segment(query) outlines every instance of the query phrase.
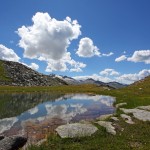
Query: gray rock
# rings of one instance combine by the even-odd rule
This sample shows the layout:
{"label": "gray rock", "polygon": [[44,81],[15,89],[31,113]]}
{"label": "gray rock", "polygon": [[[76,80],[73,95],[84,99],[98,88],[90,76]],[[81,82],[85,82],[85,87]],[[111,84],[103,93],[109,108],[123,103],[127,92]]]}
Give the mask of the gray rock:
{"label": "gray rock", "polygon": [[124,119],[126,123],[130,124],[134,124],[134,123],[131,118],[131,117],[125,114],[121,114],[120,116]]}
{"label": "gray rock", "polygon": [[102,115],[99,117],[95,119],[97,119],[102,121],[107,119],[112,116],[114,115],[111,114],[105,114],[107,115]]}
{"label": "gray rock", "polygon": [[10,137],[6,137],[2,140],[0,140],[0,150],[17,150],[25,145],[27,141],[27,138],[19,136],[14,136]]}
{"label": "gray rock", "polygon": [[128,109],[120,108],[120,111],[121,109],[124,113],[129,114],[129,113],[133,114],[134,117],[139,120],[144,121],[150,121],[150,112],[145,110],[141,110],[136,108],[134,109]]}
{"label": "gray rock", "polygon": [[146,106],[142,106],[136,107],[139,109],[147,110],[150,111],[150,105]]}
{"label": "gray rock", "polygon": [[75,124],[70,124],[62,125],[57,128],[56,129],[57,132],[61,138],[68,138],[81,137],[90,136],[96,132],[98,130],[97,127],[93,126],[95,125],[90,124],[74,123]]}
{"label": "gray rock", "polygon": [[98,121],[97,123],[101,126],[105,127],[107,132],[113,135],[116,135],[115,127],[113,127],[112,122],[104,121]]}
{"label": "gray rock", "polygon": [[114,107],[119,108],[123,106],[127,105],[127,103],[125,101],[124,103],[120,103],[116,104],[116,106]]}
{"label": "gray rock", "polygon": [[116,117],[112,117],[110,118],[114,121],[118,121],[120,120]]}

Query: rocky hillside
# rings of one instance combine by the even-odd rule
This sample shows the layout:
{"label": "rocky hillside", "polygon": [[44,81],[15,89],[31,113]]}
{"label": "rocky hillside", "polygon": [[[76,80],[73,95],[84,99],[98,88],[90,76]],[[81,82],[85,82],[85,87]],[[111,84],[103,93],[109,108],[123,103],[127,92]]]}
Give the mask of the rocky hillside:
{"label": "rocky hillside", "polygon": [[13,62],[9,61],[0,60],[0,85],[5,85],[22,86],[45,86],[62,85],[66,85],[67,83],[65,81],[58,78],[54,78],[47,75],[42,74],[35,71],[28,67],[17,62]]}

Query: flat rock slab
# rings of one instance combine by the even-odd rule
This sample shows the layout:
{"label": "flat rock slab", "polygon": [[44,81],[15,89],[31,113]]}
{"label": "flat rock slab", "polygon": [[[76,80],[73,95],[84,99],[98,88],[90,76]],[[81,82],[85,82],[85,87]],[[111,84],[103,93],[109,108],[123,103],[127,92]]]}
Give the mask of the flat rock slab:
{"label": "flat rock slab", "polygon": [[128,109],[120,108],[120,111],[121,109],[124,113],[129,114],[129,113],[133,114],[134,117],[139,120],[144,121],[150,121],[150,112],[148,111],[135,108],[136,109]]}
{"label": "flat rock slab", "polygon": [[150,111],[150,105],[146,106],[142,106],[136,107],[139,109],[147,110]]}
{"label": "flat rock slab", "polygon": [[130,124],[134,124],[134,122],[133,122],[131,117],[130,116],[125,114],[121,114],[120,116],[124,119],[126,123]]}
{"label": "flat rock slab", "polygon": [[116,106],[114,107],[119,108],[123,106],[127,105],[127,103],[125,101],[124,103],[120,103],[116,104]]}
{"label": "flat rock slab", "polygon": [[4,139],[0,140],[0,150],[18,150],[19,149],[25,145],[27,141],[27,138],[19,136],[13,136],[11,137],[5,137]]}
{"label": "flat rock slab", "polygon": [[58,134],[61,138],[70,138],[81,137],[90,136],[96,132],[98,130],[97,127],[93,126],[95,125],[90,124],[74,123],[75,124],[70,124],[62,125],[57,128],[56,129],[56,130]]}
{"label": "flat rock slab", "polygon": [[95,119],[97,119],[102,121],[108,119],[108,118],[113,116],[113,114],[105,114],[107,115],[102,115],[99,117]]}
{"label": "flat rock slab", "polygon": [[115,127],[112,126],[112,122],[104,121],[98,121],[97,123],[101,126],[105,127],[107,132],[113,135],[116,135]]}

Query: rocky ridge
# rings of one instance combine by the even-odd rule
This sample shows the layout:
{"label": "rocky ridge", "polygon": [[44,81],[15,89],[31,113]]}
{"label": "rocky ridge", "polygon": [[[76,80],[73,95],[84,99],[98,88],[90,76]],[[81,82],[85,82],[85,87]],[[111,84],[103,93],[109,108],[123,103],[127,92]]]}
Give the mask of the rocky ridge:
{"label": "rocky ridge", "polygon": [[4,71],[3,74],[5,74],[5,77],[7,80],[0,79],[0,85],[5,85],[22,86],[45,86],[62,85],[66,85],[67,83],[65,81],[58,78],[53,78],[50,76],[39,73],[24,65],[20,63],[16,62],[0,60],[0,64]]}

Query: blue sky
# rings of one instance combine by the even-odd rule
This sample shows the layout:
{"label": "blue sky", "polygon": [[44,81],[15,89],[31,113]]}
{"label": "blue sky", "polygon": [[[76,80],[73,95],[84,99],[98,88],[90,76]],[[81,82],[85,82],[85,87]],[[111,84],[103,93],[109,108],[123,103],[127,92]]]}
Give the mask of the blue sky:
{"label": "blue sky", "polygon": [[0,58],[3,59],[17,61],[25,64],[45,74],[49,74],[52,73],[70,76],[78,79],[91,77],[106,82],[114,80],[125,83],[131,83],[144,77],[150,74],[150,8],[150,1],[148,0],[99,0],[78,0],[74,1],[66,0],[12,0],[14,1],[6,0],[0,3]]}

